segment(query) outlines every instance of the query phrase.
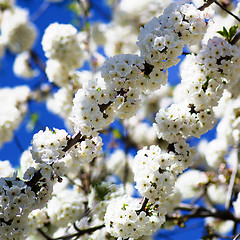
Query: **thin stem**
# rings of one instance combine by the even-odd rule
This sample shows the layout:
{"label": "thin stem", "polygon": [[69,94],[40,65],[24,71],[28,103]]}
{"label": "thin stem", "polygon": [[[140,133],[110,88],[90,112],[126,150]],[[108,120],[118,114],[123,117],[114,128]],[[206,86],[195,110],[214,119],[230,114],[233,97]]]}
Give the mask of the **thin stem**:
{"label": "thin stem", "polygon": [[78,230],[78,232],[55,238],[52,238],[50,237],[40,229],[38,229],[38,232],[44,237],[48,240],[69,240],[75,237],[77,237],[77,238],[87,233],[88,234],[90,234],[97,230],[98,230],[106,226],[103,224],[95,227],[94,227],[86,229],[80,230]]}
{"label": "thin stem", "polygon": [[211,4],[215,2],[215,0],[208,0],[208,1],[204,3],[201,7],[197,8],[201,11],[202,11],[206,10],[204,9],[210,6]]}
{"label": "thin stem", "polygon": [[36,53],[32,50],[30,50],[30,54],[32,58],[37,64],[41,69],[44,73],[45,71],[45,64],[43,62]]}
{"label": "thin stem", "polygon": [[21,143],[18,138],[16,134],[14,134],[14,140],[20,152],[23,153],[24,151],[24,149],[22,145],[21,144]]}
{"label": "thin stem", "polygon": [[237,240],[240,236],[240,233],[236,235],[233,240]]}
{"label": "thin stem", "polygon": [[183,219],[187,221],[188,219],[197,218],[214,217],[223,220],[231,220],[235,222],[235,223],[239,223],[240,222],[240,218],[238,218],[230,212],[226,210],[209,209],[207,208],[196,205],[185,204],[181,204],[175,209],[177,210],[190,211],[190,213],[188,214],[183,215],[179,217],[180,216],[168,215],[167,214],[167,219],[171,220],[178,219]]}
{"label": "thin stem", "polygon": [[235,181],[237,175],[238,167],[238,160],[236,159],[235,163],[234,161],[234,166],[232,168],[232,172],[229,185],[228,188],[228,190],[226,200],[225,206],[226,210],[229,210],[231,203],[232,195],[234,187]]}
{"label": "thin stem", "polygon": [[239,41],[240,37],[240,31],[238,31],[235,35],[230,43],[232,44],[230,45],[234,45]]}
{"label": "thin stem", "polygon": [[33,22],[37,20],[41,15],[42,17],[42,15],[47,9],[50,5],[50,2],[43,2],[36,12],[32,14],[34,15],[31,16],[31,21],[33,21]]}
{"label": "thin stem", "polygon": [[230,11],[227,9],[217,1],[215,0],[215,2],[214,0],[215,4],[217,4],[222,10],[226,12],[230,15],[234,17],[236,20],[240,22],[240,18],[238,17]]}

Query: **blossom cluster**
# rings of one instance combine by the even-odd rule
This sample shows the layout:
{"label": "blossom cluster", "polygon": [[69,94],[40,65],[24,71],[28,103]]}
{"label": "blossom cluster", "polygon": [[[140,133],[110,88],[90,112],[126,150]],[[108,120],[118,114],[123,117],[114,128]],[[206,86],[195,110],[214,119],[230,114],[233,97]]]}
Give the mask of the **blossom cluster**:
{"label": "blossom cluster", "polygon": [[157,67],[159,69],[166,69],[176,64],[180,61],[177,57],[181,55],[183,48],[184,44],[193,45],[197,43],[202,39],[203,35],[206,31],[206,23],[204,18],[204,14],[196,9],[193,5],[188,4],[182,5],[170,4],[164,11],[162,15],[158,18],[155,17],[141,28],[137,44],[140,50],[141,55],[147,63]]}
{"label": "blossom cluster", "polygon": [[77,31],[77,29],[70,24],[64,24],[54,23],[49,25],[44,34],[42,40],[42,44],[45,54],[49,59],[47,62],[46,73],[50,81],[54,81],[57,85],[62,86],[65,84],[68,84],[69,78],[69,72],[78,68],[82,66],[84,61],[84,45],[81,41],[81,39]]}
{"label": "blossom cluster", "polygon": [[[31,181],[24,181],[17,177],[17,173],[14,173],[12,177],[0,178],[1,189],[0,192],[1,199],[0,220],[1,218],[0,225],[1,238],[5,240],[20,239],[26,239],[28,232],[29,227],[27,219],[30,212],[37,208],[41,208],[45,206],[47,201],[50,199],[53,185],[51,180],[44,178],[36,185],[34,189],[31,186]],[[24,174],[27,175],[27,173]]]}
{"label": "blossom cluster", "polygon": [[[29,88],[25,86],[20,86],[22,87],[8,88],[4,88],[0,89],[0,146],[5,142],[10,141],[13,135],[13,131],[17,129],[21,122],[24,116],[28,109],[27,102],[30,96],[30,90]],[[6,99],[8,100],[6,103]]]}
{"label": "blossom cluster", "polygon": [[148,214],[144,211],[136,211],[141,208],[141,204],[139,204],[139,199],[135,199],[128,196],[122,196],[112,200],[109,204],[106,211],[105,218],[106,229],[112,236],[116,237],[120,237],[120,239],[127,239],[125,238],[133,239],[137,239],[144,235],[152,235],[163,223],[165,221],[164,212],[159,211],[158,213],[155,211],[152,212],[150,208]]}

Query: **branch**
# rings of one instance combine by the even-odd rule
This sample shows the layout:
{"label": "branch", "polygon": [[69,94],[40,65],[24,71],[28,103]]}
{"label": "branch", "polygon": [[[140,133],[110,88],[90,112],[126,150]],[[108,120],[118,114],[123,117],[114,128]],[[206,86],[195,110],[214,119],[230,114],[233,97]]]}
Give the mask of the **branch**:
{"label": "branch", "polygon": [[186,214],[179,217],[180,216],[168,215],[167,214],[167,219],[170,220],[183,219],[187,221],[188,219],[197,218],[214,217],[223,220],[231,220],[237,223],[240,223],[240,218],[235,217],[230,211],[226,210],[220,210],[214,209],[214,210],[203,207],[196,205],[184,204],[180,204],[179,207],[176,208],[176,210],[191,211],[189,214]]}
{"label": "branch", "polygon": [[95,227],[94,227],[86,229],[80,230],[79,229],[77,233],[70,234],[63,236],[55,238],[52,238],[50,237],[44,232],[40,229],[38,229],[38,232],[44,237],[48,240],[69,240],[75,237],[79,237],[85,234],[90,234],[97,230],[101,229],[102,228],[106,226],[103,224]]}
{"label": "branch", "polygon": [[43,62],[33,50],[30,50],[30,55],[32,58],[34,60],[44,73],[45,73],[45,64]]}
{"label": "branch", "polygon": [[227,9],[217,1],[215,0],[215,2],[214,0],[215,4],[217,4],[222,10],[226,12],[230,15],[234,17],[236,20],[240,22],[240,18],[238,17],[230,11]]}
{"label": "branch", "polygon": [[209,0],[205,2],[202,6],[198,8],[198,10],[203,11],[205,10],[205,8],[209,7],[211,4],[215,2],[215,0]]}
{"label": "branch", "polygon": [[79,131],[75,133],[72,137],[72,138],[68,140],[67,145],[62,149],[65,153],[67,151],[78,142],[80,141],[84,141],[85,139],[85,137],[81,135],[81,131]]}
{"label": "branch", "polygon": [[137,215],[138,215],[143,211],[147,211],[145,209],[147,204],[149,200],[148,198],[144,197],[143,196],[142,202],[141,200],[142,205],[140,209],[138,210],[136,210]]}
{"label": "branch", "polygon": [[37,10],[31,17],[31,21],[33,21],[33,22],[37,20],[40,16],[42,16],[45,11],[47,10],[50,5],[50,2],[44,2]]}
{"label": "branch", "polygon": [[235,35],[230,43],[231,45],[235,45],[238,41],[240,38],[240,31],[238,31]]}
{"label": "branch", "polygon": [[233,240],[237,240],[240,236],[240,233],[236,235]]}
{"label": "branch", "polygon": [[34,187],[34,184],[35,186],[37,182],[43,177],[40,171],[42,170],[40,169],[34,173],[34,175],[31,180],[25,182],[26,185],[32,188]]}
{"label": "branch", "polygon": [[229,210],[231,203],[232,195],[235,182],[236,176],[237,176],[238,168],[238,160],[240,159],[236,159],[235,163],[234,161],[234,166],[232,168],[232,172],[229,185],[228,188],[228,190],[226,200],[225,206],[226,210]]}

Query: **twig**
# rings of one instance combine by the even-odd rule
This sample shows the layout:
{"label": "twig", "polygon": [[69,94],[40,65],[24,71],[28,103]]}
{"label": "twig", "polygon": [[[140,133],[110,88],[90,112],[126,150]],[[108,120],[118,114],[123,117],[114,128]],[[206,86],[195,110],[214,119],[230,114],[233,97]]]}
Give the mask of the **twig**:
{"label": "twig", "polygon": [[37,20],[47,9],[50,5],[50,2],[43,2],[36,12],[32,14],[34,15],[31,16],[31,21],[33,21],[33,22]]}
{"label": "twig", "polygon": [[24,151],[24,149],[19,140],[16,134],[14,134],[14,140],[20,152],[23,153]]}
{"label": "twig", "polygon": [[237,240],[240,236],[240,233],[236,235],[233,239],[233,240]]}
{"label": "twig", "polygon": [[31,180],[25,182],[26,185],[31,187],[32,189],[36,183],[42,178],[41,170],[40,169],[34,173],[34,175]]}
{"label": "twig", "polygon": [[240,31],[238,31],[233,38],[230,43],[232,45],[234,45],[239,41],[240,37]]}
{"label": "twig", "polygon": [[146,206],[149,200],[148,198],[144,197],[143,196],[142,202],[141,200],[142,205],[140,209],[138,210],[136,210],[137,215],[138,215],[143,211],[145,211]]}
{"label": "twig", "polygon": [[213,217],[224,220],[231,220],[237,223],[240,223],[240,218],[237,217],[230,212],[226,210],[220,210],[214,209],[214,210],[203,207],[197,205],[185,204],[181,204],[175,209],[177,210],[190,211],[190,213],[181,216],[167,215],[167,219],[171,220],[178,219],[186,219],[186,220],[194,218],[198,218]]}
{"label": "twig", "polygon": [[228,188],[228,189],[225,205],[226,210],[229,210],[231,204],[231,200],[234,186],[237,173],[238,169],[238,159],[236,159],[232,168],[232,172],[229,185]]}
{"label": "twig", "polygon": [[238,17],[230,11],[223,6],[217,1],[215,0],[215,2],[214,0],[215,4],[217,4],[222,10],[226,12],[230,15],[234,17],[236,20],[240,22],[240,18]]}
{"label": "twig", "polygon": [[208,0],[208,1],[204,3],[201,7],[197,8],[201,11],[202,11],[206,10],[204,9],[210,6],[211,4],[215,2],[215,0]]}
{"label": "twig", "polygon": [[42,234],[42,236],[46,238],[48,240],[69,240],[75,237],[79,237],[87,233],[87,234],[91,234],[91,233],[104,227],[106,226],[103,224],[95,227],[94,227],[86,229],[80,230],[78,230],[78,232],[55,238],[52,238],[50,237],[40,229],[38,229],[38,232]]}
{"label": "twig", "polygon": [[32,50],[30,50],[30,54],[33,60],[34,60],[44,73],[45,73],[45,64],[43,62],[36,53]]}

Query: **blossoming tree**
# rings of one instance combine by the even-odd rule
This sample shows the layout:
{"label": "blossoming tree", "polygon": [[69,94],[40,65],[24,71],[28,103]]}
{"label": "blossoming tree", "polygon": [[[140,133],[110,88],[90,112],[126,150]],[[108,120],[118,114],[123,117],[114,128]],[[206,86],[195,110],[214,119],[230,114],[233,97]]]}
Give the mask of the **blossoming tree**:
{"label": "blossoming tree", "polygon": [[[46,102],[48,110],[56,114],[65,121],[66,129],[59,129],[46,127],[34,134],[30,147],[22,153],[19,169],[14,169],[8,161],[1,161],[0,196],[0,238],[4,240],[106,239],[129,240],[138,239],[143,240],[152,239],[155,232],[179,226],[183,227],[192,217],[205,219],[205,229],[201,239],[218,239],[222,238],[237,239],[240,235],[240,197],[239,193],[240,177],[239,165],[240,157],[240,86],[239,79],[240,73],[239,16],[240,4],[225,0],[190,1],[183,3],[168,0],[108,1],[109,7],[113,10],[110,23],[89,22],[94,1],[71,0],[69,5],[76,15],[76,24],[50,23],[41,37],[41,45],[47,60],[42,60],[33,49],[37,34],[37,27],[26,9],[20,8],[17,1],[0,0],[0,54],[4,61],[4,52],[15,54],[15,60],[12,68],[15,75],[28,79],[35,78],[38,72],[30,62],[35,62],[48,79],[48,83],[40,84],[32,90],[28,85],[0,89],[0,146],[11,140],[24,117],[31,101]],[[179,84],[170,86],[168,73],[175,65],[179,66],[180,76]],[[60,4],[61,0],[48,0],[42,5],[37,18],[52,4]],[[216,126],[216,137],[207,141],[203,135]],[[197,144],[191,144],[194,138],[200,139]]]}

